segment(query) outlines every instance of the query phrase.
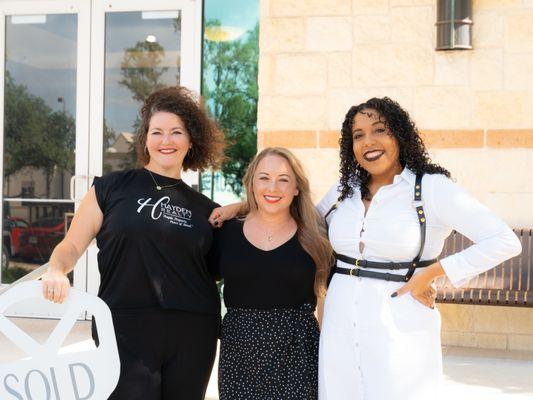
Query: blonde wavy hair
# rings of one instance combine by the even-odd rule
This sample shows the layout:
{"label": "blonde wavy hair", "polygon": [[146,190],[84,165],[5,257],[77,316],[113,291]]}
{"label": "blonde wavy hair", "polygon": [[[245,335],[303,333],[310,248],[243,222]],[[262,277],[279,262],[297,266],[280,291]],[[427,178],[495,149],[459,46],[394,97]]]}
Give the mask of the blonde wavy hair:
{"label": "blonde wavy hair", "polygon": [[317,297],[323,297],[326,292],[326,285],[333,259],[333,251],[328,239],[325,226],[311,199],[309,182],[302,165],[292,152],[284,148],[276,147],[268,147],[256,155],[249,165],[243,179],[243,185],[246,190],[246,200],[240,211],[240,217],[244,217],[251,212],[257,211],[258,207],[253,192],[253,177],[261,160],[270,155],[274,155],[284,158],[288,163],[294,173],[299,194],[295,196],[290,206],[290,214],[297,224],[297,238],[304,249],[312,258],[316,266],[314,290]]}

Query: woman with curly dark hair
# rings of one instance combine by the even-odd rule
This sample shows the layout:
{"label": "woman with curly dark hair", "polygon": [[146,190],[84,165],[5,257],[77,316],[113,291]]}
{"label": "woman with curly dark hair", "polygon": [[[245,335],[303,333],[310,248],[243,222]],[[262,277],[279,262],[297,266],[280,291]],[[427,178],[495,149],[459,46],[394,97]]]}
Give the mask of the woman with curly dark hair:
{"label": "woman with curly dark hair", "polygon": [[[204,398],[215,356],[220,316],[220,302],[218,292],[206,261],[213,239],[212,228],[207,218],[217,205],[181,181],[181,170],[217,167],[222,159],[223,136],[193,94],[183,87],[171,87],[156,91],[147,98],[141,110],[141,123],[137,141],[137,149],[141,168],[114,172],[95,180],[75,215],[67,235],[52,253],[48,271],[43,279],[44,297],[55,302],[62,302],[67,296],[69,285],[67,275],[95,237],[99,248],[98,261],[101,278],[99,295],[111,308],[121,364],[120,380],[110,399],[146,400],[167,399],[199,400]],[[97,333],[92,333],[98,343]]]}
{"label": "woman with curly dark hair", "polygon": [[[364,103],[350,108],[343,124],[340,142],[341,177],[317,207],[329,225],[329,236],[337,261],[326,298],[320,343],[319,372],[319,400],[363,399],[368,400],[412,400],[435,398],[442,375],[442,360],[440,342],[440,315],[435,306],[435,290],[431,284],[436,277],[445,274],[455,286],[460,286],[473,277],[520,253],[520,243],[509,227],[465,191],[451,181],[447,170],[431,162],[417,129],[407,113],[390,98],[373,98]],[[475,242],[470,248],[438,261],[445,240],[454,228]]]}

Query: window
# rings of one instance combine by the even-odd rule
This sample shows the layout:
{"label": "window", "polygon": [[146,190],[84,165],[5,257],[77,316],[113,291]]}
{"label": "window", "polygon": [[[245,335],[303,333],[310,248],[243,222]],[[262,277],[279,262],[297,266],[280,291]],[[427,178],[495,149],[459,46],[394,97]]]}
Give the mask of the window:
{"label": "window", "polygon": [[436,50],[463,50],[472,49],[472,0],[437,0],[437,20],[436,24],[437,30],[437,43]]}
{"label": "window", "polygon": [[203,45],[202,94],[210,111],[226,135],[229,145],[226,151],[228,158],[219,172],[202,173],[200,190],[209,197],[222,204],[238,201],[243,189],[241,184],[247,165],[256,153],[257,131],[257,79],[259,48],[259,0],[205,0],[204,5],[204,41]]}

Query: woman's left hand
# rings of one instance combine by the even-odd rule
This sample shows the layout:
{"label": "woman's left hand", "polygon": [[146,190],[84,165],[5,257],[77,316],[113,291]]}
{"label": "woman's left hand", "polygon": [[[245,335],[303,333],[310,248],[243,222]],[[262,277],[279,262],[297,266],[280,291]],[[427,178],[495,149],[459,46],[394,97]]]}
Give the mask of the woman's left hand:
{"label": "woman's left hand", "polygon": [[422,271],[413,275],[409,281],[392,295],[391,297],[401,296],[410,292],[412,297],[414,298],[422,304],[430,308],[434,308],[435,306],[436,291],[432,284],[435,278],[439,276],[444,275],[444,271],[439,261],[427,267],[422,269]]}
{"label": "woman's left hand", "polygon": [[243,206],[243,203],[234,203],[229,205],[218,207],[213,210],[208,220],[213,227],[218,228],[222,227],[223,222],[233,218],[237,215]]}

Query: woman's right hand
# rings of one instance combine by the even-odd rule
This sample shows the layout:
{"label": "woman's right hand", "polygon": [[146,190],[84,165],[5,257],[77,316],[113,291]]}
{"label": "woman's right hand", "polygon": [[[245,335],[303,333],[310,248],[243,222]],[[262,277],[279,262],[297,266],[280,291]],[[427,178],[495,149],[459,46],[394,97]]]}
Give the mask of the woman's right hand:
{"label": "woman's right hand", "polygon": [[55,303],[63,303],[67,297],[70,287],[70,282],[66,274],[61,272],[53,271],[48,270],[42,277],[42,284],[43,294],[44,298]]}
{"label": "woman's right hand", "polygon": [[103,220],[103,214],[97,201],[95,189],[93,186],[85,196],[74,216],[69,229],[65,237],[54,249],[50,257],[49,266],[47,271],[42,278],[42,288],[44,298],[53,302],[58,303],[64,302],[67,297],[71,285],[67,275],[74,267],[77,261],[86,250],[101,228]]}
{"label": "woman's right hand", "polygon": [[211,224],[213,226],[218,228],[222,226],[223,222],[236,217],[242,207],[243,203],[234,203],[229,205],[215,208],[212,212],[208,220]]}

